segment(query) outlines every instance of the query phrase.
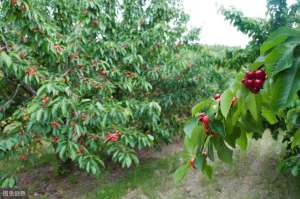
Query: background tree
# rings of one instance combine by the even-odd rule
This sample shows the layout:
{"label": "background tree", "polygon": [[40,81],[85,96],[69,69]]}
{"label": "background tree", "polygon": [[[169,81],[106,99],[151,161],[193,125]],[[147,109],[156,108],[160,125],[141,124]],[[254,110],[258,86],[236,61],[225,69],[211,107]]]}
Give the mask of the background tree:
{"label": "background tree", "polygon": [[291,27],[295,27],[299,22],[300,12],[300,2],[299,1],[289,6],[288,5],[286,0],[267,0],[267,7],[266,18],[263,19],[259,18],[253,18],[247,17],[241,12],[233,8],[228,9],[224,8],[219,9],[224,16],[226,18],[224,19],[229,21],[239,31],[245,34],[251,38],[251,40],[245,50],[236,50],[240,52],[233,52],[231,53],[236,54],[234,60],[228,57],[220,61],[222,65],[237,69],[246,65],[253,62],[259,54],[259,47],[268,37],[272,32],[283,26]]}
{"label": "background tree", "polygon": [[[107,159],[111,159],[125,167],[130,167],[133,163],[138,164],[137,150],[148,147],[161,140],[169,141],[180,122],[179,117],[186,111],[178,111],[184,102],[194,100],[199,94],[198,82],[201,74],[198,74],[199,68],[180,58],[179,54],[185,47],[181,44],[190,42],[197,36],[197,31],[187,32],[186,24],[188,17],[182,10],[182,2],[173,0],[142,0],[138,1],[100,0],[88,1],[66,0],[5,0],[0,3],[0,85],[1,92],[0,101],[0,132],[0,161],[20,160],[24,162],[33,160],[36,155],[46,148],[56,153],[63,163],[75,163],[81,168],[92,174],[99,174]],[[2,186],[12,186],[15,178],[8,178],[14,173],[1,173]]]}
{"label": "background tree", "polygon": [[286,157],[280,165],[280,169],[290,171],[294,176],[298,175],[300,170],[300,161],[299,157],[300,145],[300,114],[299,110],[300,72],[299,55],[300,57],[299,44],[300,32],[299,28],[281,28],[271,34],[269,39],[264,42],[260,48],[260,58],[250,65],[247,71],[242,70],[223,93],[215,95],[214,99],[210,98],[199,103],[192,108],[192,119],[187,124],[184,130],[186,135],[184,140],[185,152],[185,164],[176,171],[176,179],[181,180],[189,168],[197,168],[206,174],[211,177],[213,169],[208,163],[215,160],[215,151],[221,160],[228,163],[232,162],[233,149],[238,146],[243,150],[247,150],[247,144],[249,139],[259,139],[266,130],[270,130],[275,139],[280,132],[284,134],[287,150]]}

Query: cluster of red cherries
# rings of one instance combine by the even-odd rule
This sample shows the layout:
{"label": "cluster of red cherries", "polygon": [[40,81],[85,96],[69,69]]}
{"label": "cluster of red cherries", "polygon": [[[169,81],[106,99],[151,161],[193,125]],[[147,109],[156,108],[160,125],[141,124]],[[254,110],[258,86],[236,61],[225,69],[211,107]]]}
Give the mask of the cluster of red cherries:
{"label": "cluster of red cherries", "polygon": [[115,133],[111,133],[107,134],[106,139],[106,141],[117,142],[122,134],[120,131],[116,131]]}
{"label": "cluster of red cherries", "polygon": [[248,71],[245,76],[241,82],[253,93],[257,94],[263,87],[264,83],[267,78],[267,76],[264,70],[258,69],[260,70],[252,71]]}

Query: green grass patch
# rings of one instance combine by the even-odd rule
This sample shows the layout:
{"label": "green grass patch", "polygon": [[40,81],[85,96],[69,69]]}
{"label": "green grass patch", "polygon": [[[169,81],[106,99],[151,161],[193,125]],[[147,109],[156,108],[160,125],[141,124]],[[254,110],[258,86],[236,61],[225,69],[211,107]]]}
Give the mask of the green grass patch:
{"label": "green grass patch", "polygon": [[21,161],[18,159],[13,159],[6,161],[1,161],[0,164],[1,172],[14,175],[15,175],[17,170],[18,174],[20,172],[27,171],[27,172],[32,170],[43,165],[51,163],[52,167],[53,166],[57,163],[57,158],[56,160],[55,154],[51,153],[45,152],[40,157],[34,156],[25,161]]}
{"label": "green grass patch", "polygon": [[114,180],[114,182],[110,182],[106,180],[104,182],[99,189],[95,190],[95,192],[88,194],[87,198],[92,199],[96,198],[107,199],[118,199],[127,194],[129,190],[137,189],[141,189],[145,195],[147,195],[150,199],[154,199],[158,198],[156,189],[160,188],[164,184],[162,180],[170,180],[170,176],[174,173],[179,164],[178,158],[181,157],[177,154],[160,160],[148,160],[144,163],[138,167],[126,172],[124,176],[121,176],[119,180]]}

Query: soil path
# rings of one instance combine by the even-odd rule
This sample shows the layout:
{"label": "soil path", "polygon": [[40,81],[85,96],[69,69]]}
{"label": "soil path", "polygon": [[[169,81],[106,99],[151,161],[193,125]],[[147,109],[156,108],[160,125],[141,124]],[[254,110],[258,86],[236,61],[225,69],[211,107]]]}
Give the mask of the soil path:
{"label": "soil path", "polygon": [[[276,166],[283,152],[283,147],[278,141],[274,141],[269,133],[265,133],[263,139],[256,141],[251,141],[248,152],[237,151],[235,152],[234,165],[229,166],[219,161],[214,163],[215,173],[213,179],[209,180],[196,171],[189,173],[182,184],[175,186],[171,176],[165,176],[166,179],[162,179],[164,183],[162,185],[158,190],[152,190],[158,192],[159,199],[284,199],[296,199],[300,198],[300,195],[297,195],[297,185],[296,180],[290,176],[285,176],[277,171]],[[154,156],[163,156],[170,153],[171,154],[181,150],[181,145],[175,144],[167,146],[158,154],[154,153]],[[128,193],[123,199],[149,199],[139,188]]]}
{"label": "soil path", "polygon": [[[174,170],[167,169],[156,168],[153,177],[159,179],[159,185],[150,189],[154,194],[151,196],[143,191],[143,187],[138,187],[128,190],[122,198],[125,199],[283,199],[299,199],[300,195],[298,195],[296,179],[289,176],[285,176],[277,171],[276,166],[278,161],[283,153],[283,148],[279,141],[274,141],[269,133],[265,133],[263,139],[256,141],[250,141],[247,152],[236,150],[234,158],[234,164],[230,166],[218,161],[213,164],[215,170],[213,179],[209,180],[199,172],[193,171],[189,173],[182,184],[178,185],[174,184],[173,176]],[[70,198],[74,199],[81,198],[86,198],[86,193],[93,193],[97,190],[101,190],[103,179],[113,184],[118,182],[118,180],[126,176],[126,172],[117,167],[112,170],[112,174],[106,175],[99,179],[87,175],[83,172],[77,171],[71,176],[63,178],[54,176],[52,166],[44,166],[33,171],[34,172],[25,173],[20,176],[20,187],[27,187],[33,196],[32,198],[47,198],[51,199]],[[156,161],[173,156],[182,151],[182,141],[178,139],[171,144],[164,146],[159,150],[150,150],[141,152],[141,167],[150,160]]]}

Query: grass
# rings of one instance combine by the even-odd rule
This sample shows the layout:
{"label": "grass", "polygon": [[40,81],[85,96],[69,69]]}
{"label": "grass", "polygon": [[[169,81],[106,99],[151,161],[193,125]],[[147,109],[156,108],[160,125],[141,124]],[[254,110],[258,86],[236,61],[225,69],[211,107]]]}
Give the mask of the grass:
{"label": "grass", "polygon": [[51,163],[54,167],[57,161],[57,160],[54,154],[52,153],[45,152],[39,157],[34,156],[28,161],[24,161],[24,162],[17,159],[13,159],[6,161],[1,161],[0,164],[1,172],[8,174],[14,174],[17,172],[15,171],[21,172],[26,171],[30,171],[34,169],[43,165]]}
{"label": "grass", "polygon": [[125,195],[129,190],[137,189],[141,189],[144,194],[150,199],[157,199],[158,197],[157,193],[155,190],[159,188],[163,185],[163,181],[173,173],[174,173],[179,163],[178,159],[179,155],[174,155],[164,159],[158,160],[148,160],[141,166],[133,169],[127,172],[119,179],[113,182],[105,181],[99,189],[94,192],[89,194],[86,198],[92,199],[96,198],[107,199],[118,199]]}

